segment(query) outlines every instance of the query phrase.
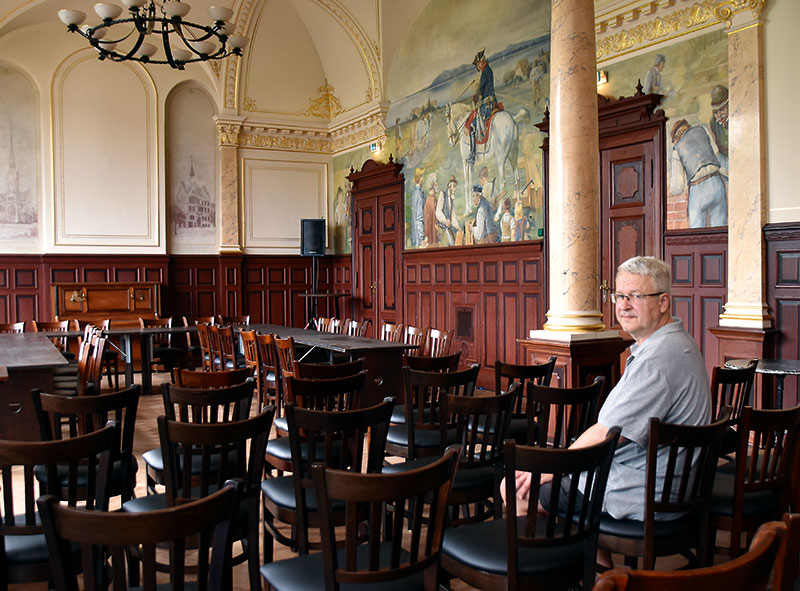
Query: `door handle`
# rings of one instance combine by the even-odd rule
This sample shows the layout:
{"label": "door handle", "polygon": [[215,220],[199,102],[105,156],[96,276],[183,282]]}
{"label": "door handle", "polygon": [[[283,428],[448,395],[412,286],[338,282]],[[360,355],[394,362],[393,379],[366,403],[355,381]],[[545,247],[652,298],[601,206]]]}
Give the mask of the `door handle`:
{"label": "door handle", "polygon": [[377,291],[377,284],[374,282],[373,281],[370,285],[370,290],[371,294],[375,295]]}
{"label": "door handle", "polygon": [[607,280],[604,279],[602,283],[599,287],[601,291],[602,297],[602,303],[606,303],[610,289],[608,285]]}

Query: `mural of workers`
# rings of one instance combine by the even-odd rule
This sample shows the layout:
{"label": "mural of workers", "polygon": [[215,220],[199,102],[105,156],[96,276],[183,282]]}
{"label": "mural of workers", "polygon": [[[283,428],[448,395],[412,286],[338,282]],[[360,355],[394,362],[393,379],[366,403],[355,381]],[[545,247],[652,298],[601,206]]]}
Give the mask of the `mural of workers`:
{"label": "mural of workers", "polygon": [[666,57],[662,54],[657,54],[656,56],[654,65],[648,71],[645,77],[643,92],[646,94],[654,93],[659,94],[663,94],[662,83],[662,78],[661,74],[665,66]]}
{"label": "mural of workers", "polygon": [[728,90],[726,86],[722,85],[717,85],[712,89],[711,98],[712,117],[709,122],[709,129],[717,150],[717,156],[720,166],[725,172],[726,176],[729,168],[728,139]]}
{"label": "mural of workers", "polygon": [[419,247],[425,237],[425,222],[424,218],[425,198],[425,194],[423,188],[423,179],[424,169],[420,168],[416,168],[414,174],[414,186],[411,198],[411,247]]}
{"label": "mural of workers", "polygon": [[442,190],[436,205],[436,218],[438,227],[444,230],[450,247],[456,244],[457,233],[461,230],[455,211],[455,204],[456,190],[458,182],[455,176],[451,175],[447,185],[446,189]]}

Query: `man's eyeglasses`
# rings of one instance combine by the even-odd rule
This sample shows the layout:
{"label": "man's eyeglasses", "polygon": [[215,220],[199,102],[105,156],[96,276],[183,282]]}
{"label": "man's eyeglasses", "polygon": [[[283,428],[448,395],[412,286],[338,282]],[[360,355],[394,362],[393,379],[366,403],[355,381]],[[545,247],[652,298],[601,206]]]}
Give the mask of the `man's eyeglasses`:
{"label": "man's eyeglasses", "polygon": [[623,302],[628,301],[641,302],[649,297],[653,297],[661,295],[666,292],[656,292],[654,293],[643,294],[637,293],[626,294],[622,293],[610,293],[611,303]]}

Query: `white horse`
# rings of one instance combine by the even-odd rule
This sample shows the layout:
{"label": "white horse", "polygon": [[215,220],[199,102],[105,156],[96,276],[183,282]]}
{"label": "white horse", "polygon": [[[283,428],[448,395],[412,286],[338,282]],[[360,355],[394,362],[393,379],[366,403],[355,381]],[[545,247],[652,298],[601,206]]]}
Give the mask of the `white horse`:
{"label": "white horse", "polygon": [[[504,166],[507,160],[513,175],[515,188],[518,192],[520,188],[519,170],[517,165],[519,145],[518,123],[529,118],[529,113],[526,108],[521,108],[516,114],[512,115],[506,111],[499,111],[492,117],[488,138],[486,143],[476,145],[476,157],[487,157],[492,154],[496,160],[501,194],[504,188],[505,182]],[[446,104],[446,113],[449,143],[452,148],[460,140],[460,152],[462,160],[466,190],[466,211],[469,212],[473,206],[471,198],[472,188],[472,166],[468,161],[470,151],[469,130],[465,128],[466,121],[471,111],[470,107],[462,103]]]}

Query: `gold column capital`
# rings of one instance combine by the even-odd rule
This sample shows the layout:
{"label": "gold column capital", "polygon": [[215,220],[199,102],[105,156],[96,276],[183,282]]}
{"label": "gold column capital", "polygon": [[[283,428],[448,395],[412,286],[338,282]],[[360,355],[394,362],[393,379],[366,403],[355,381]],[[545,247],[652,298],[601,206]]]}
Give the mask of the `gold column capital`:
{"label": "gold column capital", "polygon": [[215,116],[214,119],[218,134],[220,146],[229,146],[238,147],[239,135],[245,118],[237,117],[225,117]]}

